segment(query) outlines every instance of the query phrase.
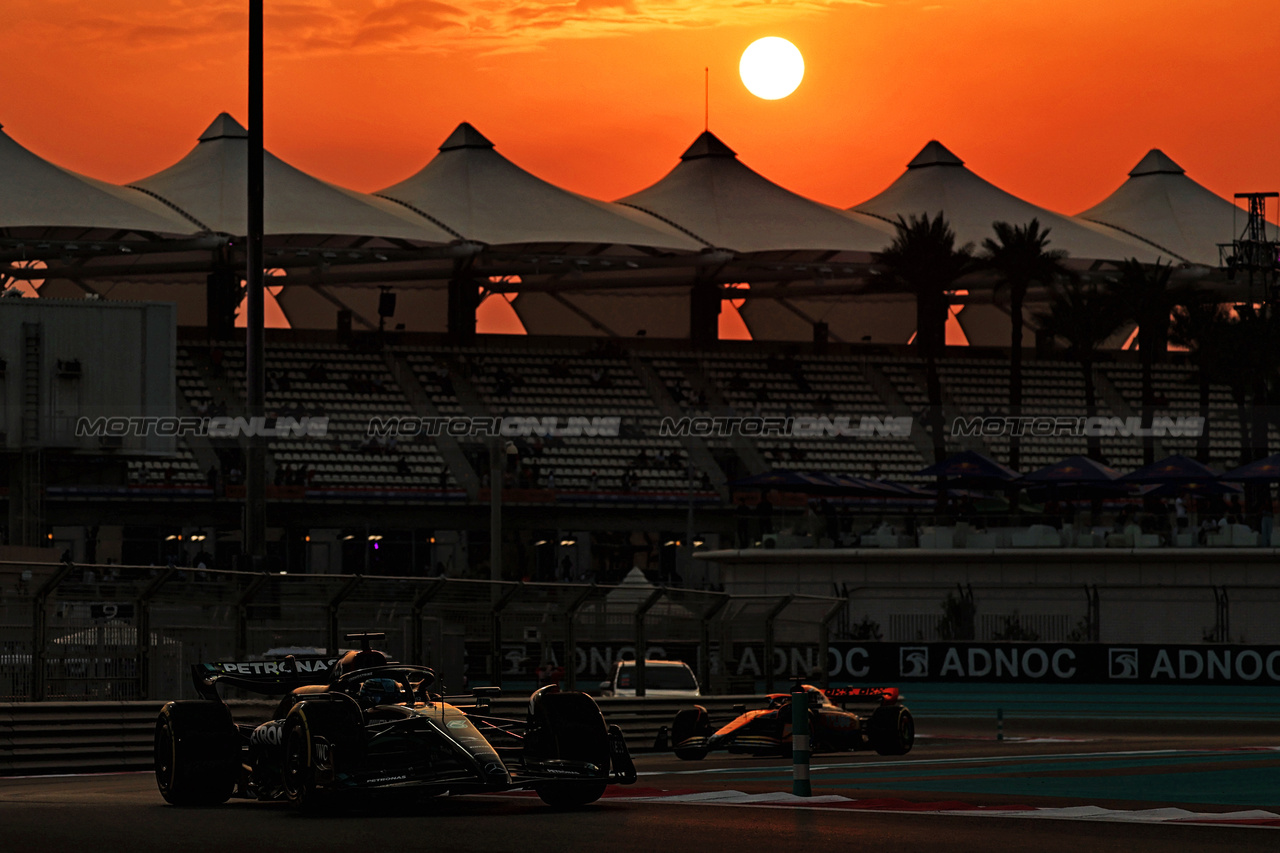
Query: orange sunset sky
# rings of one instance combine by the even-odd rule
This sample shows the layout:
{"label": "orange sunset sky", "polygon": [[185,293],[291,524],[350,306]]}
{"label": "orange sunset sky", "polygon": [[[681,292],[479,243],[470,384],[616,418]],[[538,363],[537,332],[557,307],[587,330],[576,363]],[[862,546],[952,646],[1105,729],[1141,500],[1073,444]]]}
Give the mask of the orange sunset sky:
{"label": "orange sunset sky", "polygon": [[[453,0],[266,0],[266,144],[274,153],[316,176],[366,192],[392,184],[419,170],[458,121],[471,121],[517,164],[565,188],[610,200],[636,191],[665,175],[703,126],[703,68],[710,68],[711,126],[751,167],[796,192],[842,208],[883,190],[928,139],[939,138],[979,174],[1026,200],[1074,214],[1104,198],[1149,148],[1158,146],[1218,194],[1280,189],[1280,4],[1273,0],[921,0],[761,2],[754,0]],[[246,0],[0,0],[7,59],[0,67],[0,122],[15,140],[56,163],[99,178],[125,183],[163,169],[186,153],[219,110],[246,118]],[[748,94],[737,76],[738,57],[751,40],[779,35],[798,45],[808,66],[803,84],[787,99],[766,102]]]}

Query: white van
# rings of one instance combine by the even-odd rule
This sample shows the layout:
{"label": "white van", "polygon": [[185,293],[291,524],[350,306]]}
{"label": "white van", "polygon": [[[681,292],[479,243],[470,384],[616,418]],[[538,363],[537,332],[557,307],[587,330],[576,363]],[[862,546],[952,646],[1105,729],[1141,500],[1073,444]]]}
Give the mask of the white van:
{"label": "white van", "polygon": [[[698,681],[692,669],[683,661],[645,660],[645,698],[693,698],[701,696]],[[636,669],[634,660],[616,662],[608,680],[600,683],[601,696],[626,697],[636,697],[635,681]]]}

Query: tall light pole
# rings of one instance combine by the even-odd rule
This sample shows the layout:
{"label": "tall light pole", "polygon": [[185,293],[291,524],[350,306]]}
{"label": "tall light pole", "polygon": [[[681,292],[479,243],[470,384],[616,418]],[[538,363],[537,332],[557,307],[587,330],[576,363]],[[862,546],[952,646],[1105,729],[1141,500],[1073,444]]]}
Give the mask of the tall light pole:
{"label": "tall light pole", "polygon": [[[249,0],[249,31],[247,177],[246,313],[246,403],[250,419],[265,416],[264,317],[263,270],[264,193],[263,162],[263,0]],[[265,558],[266,521],[265,482],[265,442],[262,436],[252,435],[247,442],[243,544],[245,553],[253,569],[261,569]]]}

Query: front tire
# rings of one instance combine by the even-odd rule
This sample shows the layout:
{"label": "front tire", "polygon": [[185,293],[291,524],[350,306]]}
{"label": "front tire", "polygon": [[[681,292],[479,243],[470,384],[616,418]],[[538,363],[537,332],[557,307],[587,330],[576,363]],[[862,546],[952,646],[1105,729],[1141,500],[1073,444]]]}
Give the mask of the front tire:
{"label": "front tire", "polygon": [[886,705],[876,709],[868,723],[868,739],[871,747],[881,756],[904,755],[910,751],[914,743],[915,733],[913,717],[905,707],[898,705]]}
{"label": "front tire", "polygon": [[598,707],[590,696],[575,692],[547,693],[535,694],[525,749],[537,757],[589,763],[598,767],[602,778],[535,784],[534,790],[545,804],[558,808],[571,808],[583,806],[596,801],[603,795],[607,786],[610,767],[610,752],[607,728]]}
{"label": "front tire", "polygon": [[673,746],[673,751],[677,758],[688,761],[701,760],[708,754],[706,739],[712,734],[709,718],[705,708],[700,705],[693,708],[679,711],[673,721],[671,738]]}
{"label": "front tire", "polygon": [[302,813],[314,813],[320,810],[322,798],[318,790],[315,769],[311,762],[314,749],[309,730],[303,720],[295,718],[286,725],[283,740],[282,786],[287,800]]}
{"label": "front tire", "polygon": [[301,812],[309,814],[319,813],[333,803],[332,794],[323,787],[316,765],[317,738],[323,738],[329,749],[330,769],[337,756],[343,756],[346,761],[358,760],[360,720],[359,710],[349,699],[330,700],[320,699],[295,706],[286,719],[282,741],[281,780],[286,799]]}
{"label": "front tire", "polygon": [[190,701],[167,703],[157,720],[154,739],[154,770],[159,790],[166,802],[180,806],[211,806],[226,802],[233,793],[241,766],[240,735],[225,704],[209,701]]}

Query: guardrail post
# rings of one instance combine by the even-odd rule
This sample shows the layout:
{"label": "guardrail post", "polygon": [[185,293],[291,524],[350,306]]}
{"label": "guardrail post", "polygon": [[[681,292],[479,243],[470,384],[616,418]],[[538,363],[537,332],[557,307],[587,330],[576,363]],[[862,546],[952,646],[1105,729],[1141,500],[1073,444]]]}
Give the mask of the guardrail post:
{"label": "guardrail post", "polygon": [[635,626],[635,660],[636,698],[643,698],[646,692],[645,675],[645,663],[647,647],[647,640],[645,628],[645,618],[647,613],[667,592],[666,587],[658,587],[637,609],[634,616]]}
{"label": "guardrail post", "polygon": [[1229,601],[1226,585],[1219,587],[1212,587],[1215,599],[1215,641],[1222,643],[1229,643]]}
{"label": "guardrail post", "polygon": [[524,582],[520,581],[505,593],[498,594],[501,590],[501,586],[495,586],[494,591],[497,596],[493,601],[491,615],[491,650],[490,661],[492,682],[493,686],[501,686],[502,675],[501,634],[501,611],[524,589]]}
{"label": "guardrail post", "polygon": [[781,599],[768,613],[765,618],[764,655],[765,694],[773,693],[774,683],[774,624],[777,618],[794,599],[794,595],[787,595]]}
{"label": "guardrail post", "polygon": [[811,797],[810,766],[808,695],[798,678],[792,689],[791,697],[793,756],[793,795],[801,797]]}
{"label": "guardrail post", "polygon": [[850,600],[846,597],[838,600],[824,615],[819,626],[819,641],[818,656],[822,674],[821,683],[821,688],[825,690],[830,686],[830,668],[828,664],[830,633],[830,622],[847,607]]}
{"label": "guardrail post", "polygon": [[1100,607],[1098,590],[1096,584],[1091,586],[1086,585],[1085,589],[1087,601],[1087,614],[1086,618],[1088,630],[1088,640],[1092,642],[1100,642]]}
{"label": "guardrail post", "polygon": [[577,689],[576,664],[576,613],[585,601],[594,594],[597,588],[596,582],[592,582],[589,586],[573,599],[565,609],[564,652],[566,660],[564,664],[566,682],[565,689],[572,691]]}
{"label": "guardrail post", "polygon": [[444,576],[435,579],[415,597],[411,610],[412,626],[411,636],[410,663],[420,664],[424,661],[423,620],[423,611],[425,607],[442,589],[448,580]]}
{"label": "guardrail post", "polygon": [[31,689],[30,693],[32,701],[44,701],[47,692],[45,663],[47,655],[47,608],[48,598],[76,566],[69,560],[63,563],[41,586],[35,594],[33,601],[32,667]]}
{"label": "guardrail post", "polygon": [[248,616],[248,606],[256,595],[267,582],[269,577],[265,572],[252,580],[245,590],[238,599],[236,607],[235,660],[244,660],[248,652],[247,628]]}
{"label": "guardrail post", "polygon": [[710,623],[727,605],[732,598],[726,593],[720,593],[717,600],[709,607],[703,611],[700,622],[700,650],[699,671],[698,675],[701,688],[705,695],[710,689],[711,672],[710,651]]}
{"label": "guardrail post", "polygon": [[135,604],[136,615],[135,622],[139,695],[140,699],[149,699],[150,687],[150,606],[151,600],[161,587],[175,575],[178,569],[171,563],[140,592]]}
{"label": "guardrail post", "polygon": [[329,656],[335,656],[339,654],[340,646],[340,637],[338,617],[340,605],[364,580],[363,575],[357,574],[345,583],[333,598],[327,604],[327,625],[328,629],[327,646]]}

